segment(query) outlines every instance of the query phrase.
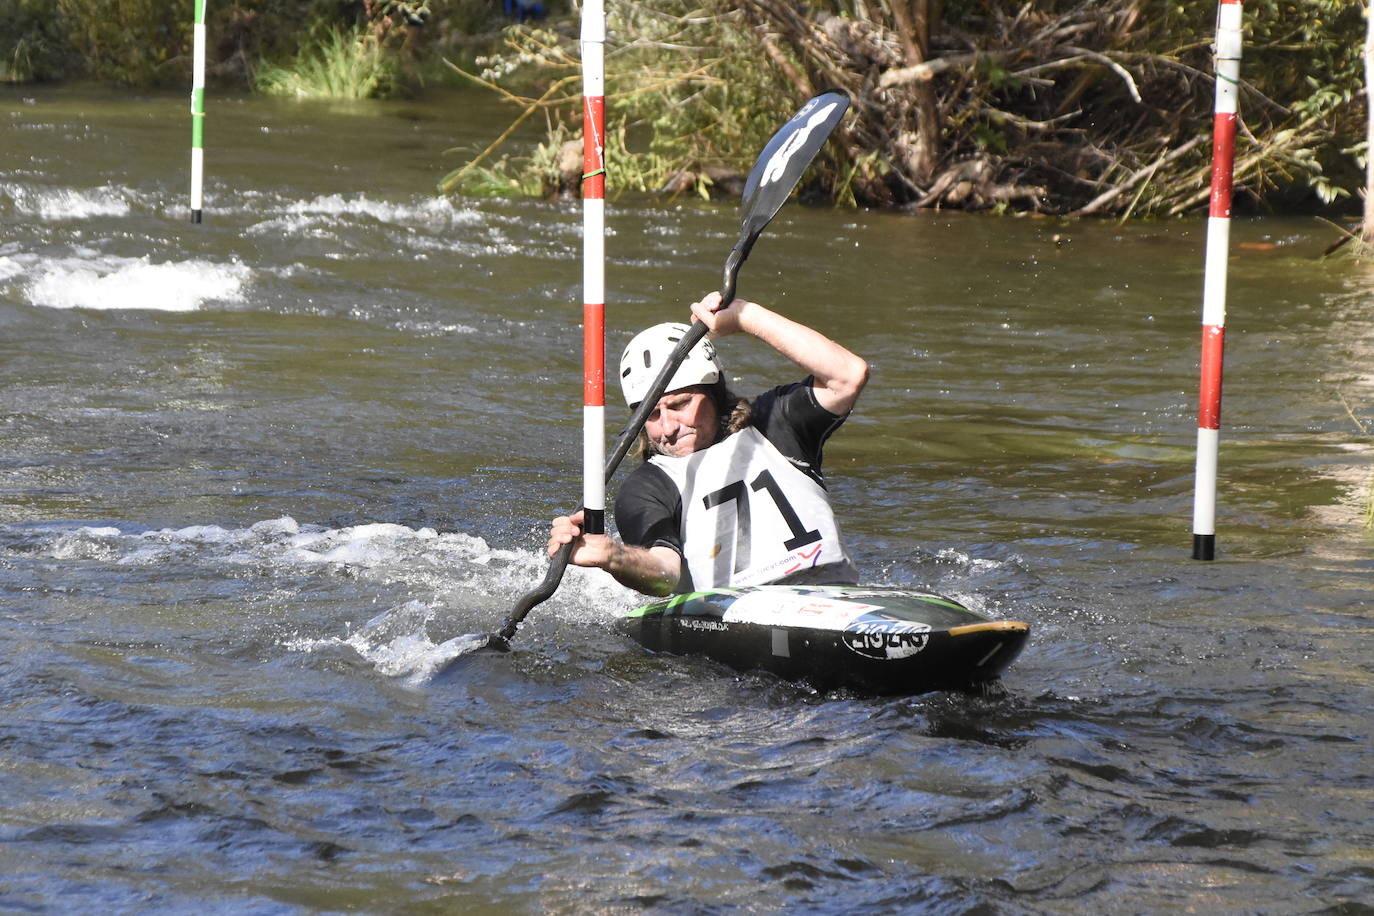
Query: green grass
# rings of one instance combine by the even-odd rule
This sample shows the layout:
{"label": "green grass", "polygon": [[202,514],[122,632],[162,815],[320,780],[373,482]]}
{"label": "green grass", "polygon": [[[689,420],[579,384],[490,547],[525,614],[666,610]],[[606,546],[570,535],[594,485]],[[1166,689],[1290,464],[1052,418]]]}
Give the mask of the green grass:
{"label": "green grass", "polygon": [[396,89],[397,71],[393,60],[374,36],[361,28],[348,32],[332,31],[318,44],[302,50],[290,65],[263,64],[254,74],[254,88],[263,94],[305,99],[359,99],[385,97]]}

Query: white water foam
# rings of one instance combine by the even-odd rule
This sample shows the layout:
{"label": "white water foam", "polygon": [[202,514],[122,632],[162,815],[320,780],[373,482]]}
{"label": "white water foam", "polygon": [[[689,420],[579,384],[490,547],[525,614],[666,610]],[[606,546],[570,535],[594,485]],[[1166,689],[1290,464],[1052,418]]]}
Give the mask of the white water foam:
{"label": "white water foam", "polygon": [[954,564],[975,572],[997,569],[1005,565],[1003,561],[992,559],[974,557],[964,552],[951,548],[941,548],[936,555],[937,559],[943,562]]}
{"label": "white water foam", "polygon": [[440,337],[473,334],[478,331],[475,327],[468,325],[419,320],[401,320],[395,326],[397,330],[413,334],[419,337]]}
{"label": "white water foam", "polygon": [[442,621],[442,614],[430,605],[417,600],[410,601],[379,614],[349,636],[341,637],[287,639],[282,646],[293,651],[310,653],[340,646],[349,648],[385,676],[404,679],[410,685],[422,685],[451,660],[481,647],[485,642],[485,634],[468,634],[437,642],[430,635],[430,627]]}
{"label": "white water foam", "polygon": [[309,201],[298,202],[288,207],[288,212],[296,213],[332,215],[365,215],[385,223],[455,223],[474,223],[481,218],[476,210],[456,208],[449,198],[437,196],[420,198],[416,201],[400,204],[384,201],[374,201],[361,194],[351,198],[336,194],[318,196]]}
{"label": "white water foam", "polygon": [[360,193],[354,196],[338,194],[320,195],[308,200],[290,202],[283,209],[283,214],[252,226],[248,232],[257,235],[275,233],[288,229],[297,233],[337,222],[344,219],[366,219],[389,225],[402,226],[426,226],[438,228],[475,225],[482,221],[482,214],[476,209],[455,207],[450,199],[443,197],[424,197],[405,202],[397,202],[373,200]]}
{"label": "white water foam", "polygon": [[[474,600],[508,605],[543,579],[548,561],[542,552],[493,549],[483,538],[382,522],[341,528],[300,524],[288,516],[262,521],[245,528],[199,525],[131,532],[110,525],[40,530],[41,547],[25,544],[24,553],[39,553],[61,560],[98,562],[117,566],[162,567],[185,566],[207,567],[207,577],[322,572],[378,583],[379,589],[400,582],[412,591],[427,590],[435,597],[409,600],[376,614],[356,629],[346,623],[344,634],[324,637],[292,635],[279,643],[291,652],[314,653],[348,649],[385,676],[421,685],[452,659],[478,648],[485,634],[449,635],[470,610],[464,603]],[[565,575],[559,618],[604,626],[613,615],[635,604],[635,597],[600,571],[570,568]]]}
{"label": "white water foam", "polygon": [[16,211],[21,215],[34,216],[48,222],[86,219],[96,217],[120,217],[128,215],[131,209],[130,199],[132,192],[127,188],[108,185],[89,189],[37,189],[16,185],[0,185],[0,193],[10,198]]}
{"label": "white water foam", "polygon": [[300,524],[288,516],[256,523],[246,528],[226,528],[213,524],[151,530],[131,534],[112,527],[82,527],[55,540],[54,554],[94,539],[118,547],[118,564],[156,564],[194,552],[227,565],[330,566],[355,570],[376,570],[420,574],[438,567],[456,573],[461,569],[485,569],[500,565],[534,574],[531,554],[492,548],[482,538],[460,533],[439,534],[434,528],[413,528],[388,522],[336,528]]}
{"label": "white water foam", "polygon": [[26,254],[0,258],[0,278],[28,273],[34,276],[24,286],[24,295],[35,306],[62,309],[193,311],[210,302],[233,303],[244,301],[244,292],[252,277],[251,269],[240,263],[219,264],[203,260],[153,263],[149,257],[135,258],[114,257],[93,252],[79,252],[77,256],[57,259],[43,258],[39,263]]}

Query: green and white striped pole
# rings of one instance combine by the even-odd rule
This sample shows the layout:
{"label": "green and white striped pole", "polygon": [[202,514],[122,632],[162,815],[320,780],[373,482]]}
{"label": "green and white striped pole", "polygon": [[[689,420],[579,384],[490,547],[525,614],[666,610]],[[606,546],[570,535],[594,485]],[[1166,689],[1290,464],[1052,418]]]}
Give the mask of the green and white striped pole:
{"label": "green and white striped pole", "polygon": [[204,98],[206,53],[205,0],[195,0],[193,79],[191,98],[192,130],[191,171],[191,223],[202,223],[203,151],[205,109]]}

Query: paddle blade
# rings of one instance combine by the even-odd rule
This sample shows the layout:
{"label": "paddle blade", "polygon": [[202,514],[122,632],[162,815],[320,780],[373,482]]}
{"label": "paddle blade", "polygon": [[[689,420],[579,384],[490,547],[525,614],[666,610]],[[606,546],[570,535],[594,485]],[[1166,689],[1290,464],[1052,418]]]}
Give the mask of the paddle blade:
{"label": "paddle blade", "polygon": [[434,672],[434,677],[442,677],[457,669],[463,664],[463,660],[477,653],[486,651],[509,652],[511,648],[508,640],[497,634],[486,634],[470,633],[449,640],[439,646],[438,650],[444,659]]}
{"label": "paddle blade", "polygon": [[785,203],[800,178],[847,111],[850,98],[842,90],[830,90],[810,99],[773,136],[760,154],[746,181],[742,202],[741,242],[751,244]]}

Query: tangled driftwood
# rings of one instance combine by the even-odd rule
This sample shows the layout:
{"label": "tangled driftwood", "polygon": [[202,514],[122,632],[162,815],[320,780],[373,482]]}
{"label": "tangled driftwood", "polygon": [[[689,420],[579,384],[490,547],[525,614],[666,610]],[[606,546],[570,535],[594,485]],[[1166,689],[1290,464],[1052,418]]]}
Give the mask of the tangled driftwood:
{"label": "tangled driftwood", "polygon": [[[772,114],[830,87],[845,89],[852,98],[851,114],[825,150],[804,194],[882,208],[1000,208],[1066,215],[1178,214],[1206,203],[1210,158],[1203,141],[1210,133],[1213,86],[1209,48],[1198,42],[1165,55],[1143,51],[1139,0],[1043,4],[977,3],[955,23],[931,20],[932,0],[826,0],[825,10],[789,0],[734,0],[713,7],[665,10],[660,4],[619,3],[611,45],[608,104],[617,111],[622,137],[653,124],[655,158],[620,186],[671,193],[727,194],[740,185],[740,175],[720,165],[740,143],[739,107],[727,90],[742,69],[767,73],[744,89],[744,98],[763,99]],[[466,73],[519,106],[521,112],[507,132],[441,184],[447,190],[471,174],[528,118],[542,112],[556,125],[537,165],[546,194],[574,196],[579,172],[574,145],[558,157],[558,144],[577,135],[576,33],[569,29],[514,33],[506,61],[535,62],[542,70],[538,96],[519,97],[491,80]],[[1237,154],[1236,181],[1264,185],[1264,168],[1277,159],[1298,160],[1320,124],[1270,121],[1242,138],[1249,148]],[[661,118],[664,103],[690,112],[682,118]]]}
{"label": "tangled driftwood", "polygon": [[1117,0],[1049,13],[1027,3],[1012,15],[993,10],[969,32],[931,28],[923,0],[896,0],[887,6],[857,2],[846,17],[810,10],[785,0],[744,0],[743,10],[767,52],[803,94],[838,85],[854,97],[854,115],[842,137],[851,190],[858,202],[885,206],[978,208],[1007,207],[1054,213],[1120,213],[1132,207],[1142,186],[1165,179],[1179,159],[1202,156],[1195,136],[1205,132],[1210,78],[1193,67],[1124,50],[1137,18],[1137,3]]}

